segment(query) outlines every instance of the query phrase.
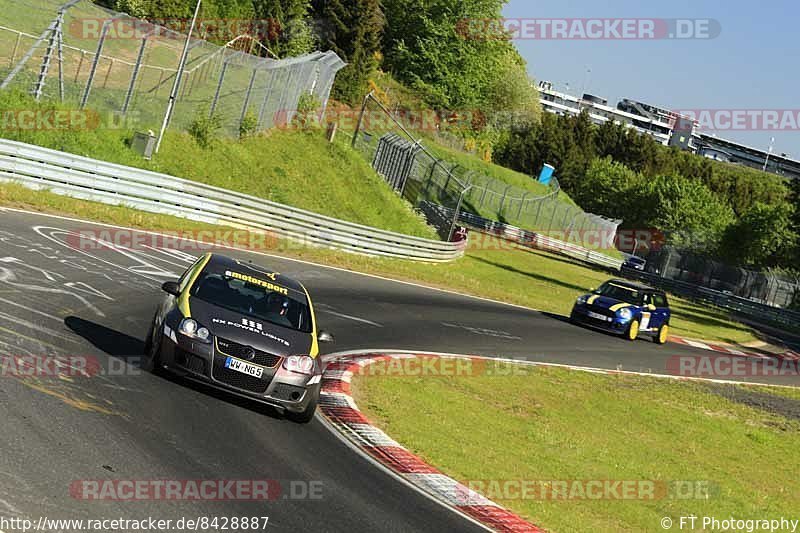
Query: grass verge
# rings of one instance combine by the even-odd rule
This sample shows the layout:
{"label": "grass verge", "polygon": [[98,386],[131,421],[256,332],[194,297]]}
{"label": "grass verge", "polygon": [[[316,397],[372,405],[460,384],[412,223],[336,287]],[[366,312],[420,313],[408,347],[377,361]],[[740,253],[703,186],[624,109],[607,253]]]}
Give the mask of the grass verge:
{"label": "grass verge", "polygon": [[[384,181],[357,152],[346,145],[327,143],[321,130],[302,131],[274,130],[244,139],[215,139],[210,146],[203,148],[188,134],[168,131],[160,151],[150,162],[135,153],[127,146],[133,133],[126,129],[116,129],[103,122],[106,117],[102,117],[98,128],[70,129],[5,129],[2,137],[97,159],[163,173],[228,189],[364,225],[421,237],[436,238],[436,233],[412,207],[389,188]],[[0,113],[22,109],[70,109],[52,104],[37,103],[29,96],[13,92],[1,92],[0,97]]]}
{"label": "grass verge", "polygon": [[[444,264],[432,264],[375,258],[322,249],[299,247],[287,241],[277,241],[274,252],[280,254],[357,271],[385,276],[521,305],[563,315],[568,314],[574,299],[609,278],[609,273],[592,269],[563,257],[532,250],[472,250],[461,260]],[[46,191],[33,191],[14,183],[0,183],[0,205],[79,217],[100,222],[145,229],[179,231],[208,229],[208,225],[170,216],[151,214],[121,206],[112,206],[60,196]],[[741,343],[757,340],[751,328],[730,319],[723,311],[672,297],[673,314],[672,329],[674,334],[714,341]]]}
{"label": "grass verge", "polygon": [[[796,473],[799,469],[800,421],[746,405],[747,391],[644,377],[607,376],[550,368],[520,368],[511,375],[458,377],[355,377],[353,385],[357,403],[367,415],[396,440],[447,474],[551,531],[659,531],[663,517],[670,517],[676,526],[681,515],[769,519],[792,516],[800,486]],[[502,485],[506,481],[514,482],[567,481],[571,491],[592,480],[652,481],[655,487],[654,499],[620,499],[541,498],[541,492],[516,493]]]}

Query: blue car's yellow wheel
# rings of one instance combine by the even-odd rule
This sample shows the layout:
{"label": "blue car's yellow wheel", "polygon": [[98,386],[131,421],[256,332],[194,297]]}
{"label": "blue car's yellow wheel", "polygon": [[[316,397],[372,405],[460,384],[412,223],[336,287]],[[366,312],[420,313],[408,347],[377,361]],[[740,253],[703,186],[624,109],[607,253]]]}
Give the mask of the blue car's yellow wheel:
{"label": "blue car's yellow wheel", "polygon": [[654,340],[657,344],[662,345],[666,343],[669,337],[669,327],[666,323],[659,328]]}
{"label": "blue car's yellow wheel", "polygon": [[625,334],[625,338],[631,341],[636,340],[638,336],[640,327],[640,323],[638,319],[633,319],[630,323],[629,327]]}

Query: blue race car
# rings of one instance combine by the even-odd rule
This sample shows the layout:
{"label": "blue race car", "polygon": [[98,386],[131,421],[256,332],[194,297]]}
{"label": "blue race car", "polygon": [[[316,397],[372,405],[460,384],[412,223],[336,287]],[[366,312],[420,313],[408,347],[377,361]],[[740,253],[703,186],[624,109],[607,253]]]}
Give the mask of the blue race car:
{"label": "blue race car", "polygon": [[636,340],[640,333],[649,336],[658,344],[665,344],[668,339],[671,314],[667,298],[664,292],[643,284],[614,278],[590,293],[579,297],[573,307],[570,317],[571,322],[585,325],[619,335],[631,341]]}

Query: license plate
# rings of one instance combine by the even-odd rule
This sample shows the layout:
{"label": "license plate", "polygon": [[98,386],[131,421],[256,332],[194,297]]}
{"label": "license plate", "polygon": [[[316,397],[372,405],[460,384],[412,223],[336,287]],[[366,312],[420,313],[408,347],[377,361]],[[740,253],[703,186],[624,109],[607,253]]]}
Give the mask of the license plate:
{"label": "license plate", "polygon": [[228,356],[225,363],[226,368],[257,378],[261,378],[263,374],[263,368]]}
{"label": "license plate", "polygon": [[604,315],[597,313],[589,311],[588,314],[589,317],[592,318],[604,321],[610,321],[610,318]]}

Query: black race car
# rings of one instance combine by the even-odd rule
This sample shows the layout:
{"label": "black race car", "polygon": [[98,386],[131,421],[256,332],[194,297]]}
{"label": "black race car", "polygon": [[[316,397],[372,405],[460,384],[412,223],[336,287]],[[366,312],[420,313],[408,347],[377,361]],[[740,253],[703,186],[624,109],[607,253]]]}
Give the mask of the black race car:
{"label": "black race car", "polygon": [[147,339],[143,367],[149,370],[165,370],[275,407],[292,420],[307,422],[313,418],[320,394],[322,369],[318,356],[318,342],[329,342],[333,340],[329,333],[318,332],[310,296],[302,284],[273,271],[216,254],[206,254],[196,261],[178,280],[164,283],[162,288],[167,294],[155,314]]}

